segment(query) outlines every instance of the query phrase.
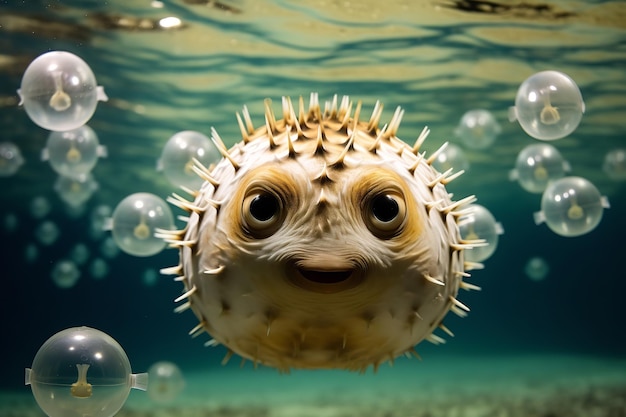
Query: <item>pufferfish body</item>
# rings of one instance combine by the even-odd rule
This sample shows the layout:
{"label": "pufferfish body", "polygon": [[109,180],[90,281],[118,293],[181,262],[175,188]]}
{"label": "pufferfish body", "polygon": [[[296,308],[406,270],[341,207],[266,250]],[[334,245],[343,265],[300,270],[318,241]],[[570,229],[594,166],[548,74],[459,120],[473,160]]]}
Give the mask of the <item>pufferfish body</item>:
{"label": "pufferfish body", "polygon": [[444,186],[461,173],[437,172],[431,165],[439,151],[427,157],[418,151],[429,132],[426,127],[413,147],[395,137],[403,112],[399,107],[388,124],[379,128],[382,105],[377,103],[369,120],[360,120],[361,104],[335,97],[321,109],[317,94],[312,94],[307,111],[300,97],[298,114],[289,98],[282,98],[282,118],[277,120],[268,99],[265,104],[265,124],[255,130],[247,109],[237,116],[243,140],[228,150],[214,129],[211,137],[224,158],[209,168],[196,163],[194,169],[205,181],[199,191],[190,191],[193,201],[174,195],[169,201],[189,212],[185,229],[176,231],[161,231],[161,236],[180,251],[180,264],[163,270],[183,282],[186,291],[176,300],[185,302],[176,310],[191,308],[201,323],[189,333],[208,332],[213,338],[208,345],[222,344],[245,359],[284,370],[292,368],[340,368],[360,371],[403,355],[415,354],[414,346],[425,339],[438,344],[444,340],[432,332],[439,328],[451,333],[441,322],[449,310],[463,317],[469,309],[456,298],[459,288],[479,289],[463,280],[476,264],[464,262],[463,251],[484,242],[461,240],[457,220],[463,213],[463,206],[475,200],[473,196],[453,202]]}

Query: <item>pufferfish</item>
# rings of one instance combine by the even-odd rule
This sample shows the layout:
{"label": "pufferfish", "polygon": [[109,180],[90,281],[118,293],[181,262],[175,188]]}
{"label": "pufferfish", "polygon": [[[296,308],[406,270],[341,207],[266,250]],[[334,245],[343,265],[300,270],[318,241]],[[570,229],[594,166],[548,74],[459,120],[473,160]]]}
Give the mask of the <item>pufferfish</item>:
{"label": "pufferfish", "polygon": [[463,241],[457,222],[475,199],[474,195],[454,202],[444,186],[463,172],[439,172],[431,166],[445,146],[427,157],[420,147],[430,132],[425,127],[412,147],[395,136],[404,112],[398,107],[387,125],[379,127],[383,106],[377,101],[369,120],[361,120],[361,101],[354,105],[348,96],[326,102],[322,112],[317,94],[313,93],[307,110],[301,97],[297,114],[290,98],[282,98],[282,118],[276,119],[270,100],[265,101],[265,124],[255,129],[246,106],[237,118],[243,139],[228,150],[214,128],[211,136],[223,159],[207,168],[196,161],[193,170],[205,181],[198,191],[189,190],[192,201],[175,194],[168,201],[189,212],[184,230],[160,231],[160,236],[181,252],[179,265],[161,270],[184,284],[184,293],[175,300],[183,303],[175,311],[191,308],[200,322],[189,334],[209,333],[212,338],[206,345],[224,345],[228,350],[225,361],[234,353],[253,362],[287,371],[292,368],[337,368],[362,371],[401,356],[418,356],[413,346],[424,340],[439,344],[445,339],[433,333],[437,328],[452,335],[442,321],[448,310],[464,317],[470,309],[456,298],[459,288],[470,290],[480,288],[465,281],[469,271],[482,265],[464,261],[463,250],[485,244],[480,240]]}

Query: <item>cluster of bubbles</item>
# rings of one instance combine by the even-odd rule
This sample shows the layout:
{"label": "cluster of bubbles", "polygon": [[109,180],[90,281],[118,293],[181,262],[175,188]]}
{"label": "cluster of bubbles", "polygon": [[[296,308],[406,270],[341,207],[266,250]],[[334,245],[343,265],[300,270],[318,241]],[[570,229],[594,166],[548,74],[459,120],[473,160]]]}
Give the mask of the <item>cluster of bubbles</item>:
{"label": "cluster of bubbles", "polygon": [[[185,385],[180,369],[172,362],[160,362],[151,367],[146,374],[132,374],[128,359],[120,345],[108,335],[98,330],[86,327],[78,327],[61,331],[53,336],[41,346],[34,359],[31,367],[26,370],[26,384],[30,385],[35,399],[42,410],[51,417],[60,417],[70,415],[85,415],[107,417],[114,415],[123,405],[131,388],[148,389],[149,397],[159,403],[171,402],[179,395]],[[116,256],[120,251],[112,236],[106,236],[104,226],[111,218],[113,212],[109,206],[99,205],[91,210],[89,232],[91,239],[101,240],[100,254],[94,257],[88,266],[88,261],[92,255],[88,245],[79,241],[70,247],[65,256],[53,261],[50,277],[58,288],[67,289],[74,287],[81,277],[81,270],[88,267],[94,279],[101,279],[109,272],[107,258]],[[48,198],[39,196],[32,199],[30,205],[30,217],[40,224],[34,228],[37,244],[32,243],[27,246],[25,255],[33,263],[39,255],[39,248],[54,245],[59,239],[61,230],[51,218],[53,207]],[[22,225],[19,217],[12,213],[6,213],[3,220],[5,233],[15,233]],[[159,276],[155,269],[146,269],[143,275],[144,285],[153,285]],[[151,375],[151,385],[147,385],[147,374]],[[23,223],[33,223],[29,219]]]}
{"label": "cluster of bubbles", "polygon": [[[39,56],[26,68],[18,94],[26,113],[34,123],[50,132],[41,156],[59,176],[53,187],[60,198],[79,215],[98,186],[91,173],[99,159],[107,156],[107,149],[101,145],[94,130],[86,124],[94,114],[98,101],[107,101],[104,89],[97,85],[93,72],[82,59],[68,52],[54,51]],[[83,415],[106,417],[114,415],[124,404],[131,388],[147,389],[147,374],[132,374],[128,358],[119,344],[106,333],[87,327],[65,329],[51,337],[38,351],[31,367],[26,370],[26,384],[30,385],[38,405],[48,416]],[[107,205],[96,206],[91,213],[89,233],[94,240],[101,240],[100,255],[91,258],[89,247],[81,242],[75,243],[66,256],[53,262],[50,275],[57,287],[65,289],[74,287],[80,278],[84,266],[96,280],[104,278],[109,272],[108,258],[112,260],[121,250],[131,255],[143,257],[158,254],[166,245],[157,235],[159,230],[174,229],[174,219],[169,204],[154,194],[140,192],[125,197],[113,210]],[[157,166],[174,186],[190,189],[198,188],[202,182],[192,166],[196,163],[208,166],[222,157],[208,138],[199,132],[184,131],[173,135],[164,147]],[[148,395],[155,401],[168,402],[176,398],[185,385],[180,369],[174,363],[162,361],[154,364],[149,371],[155,378]],[[44,197],[36,197],[31,201],[30,212],[39,223],[34,230],[39,245],[46,247],[58,241],[61,231],[55,222],[48,218],[52,204]],[[13,176],[24,162],[19,148],[11,142],[0,143],[0,177]],[[11,232],[19,228],[17,215],[6,213],[4,220],[4,231]],[[39,246],[33,242],[26,247],[24,256],[28,262],[35,262],[39,256]],[[146,269],[142,278],[145,285],[154,285],[158,277],[156,269]],[[106,230],[111,230],[111,236],[105,236]]]}
{"label": "cluster of bubbles", "polygon": [[[546,142],[561,139],[571,134],[580,124],[585,108],[582,95],[576,83],[566,74],[556,71],[540,71],[522,82],[516,94],[515,105],[509,108],[509,121],[516,121],[529,136],[543,142],[530,144],[523,148],[517,156],[514,169],[509,174],[510,179],[517,182],[527,192],[541,195],[541,210],[533,214],[536,224],[545,223],[556,234],[569,237],[579,236],[590,232],[600,223],[604,209],[609,207],[608,199],[587,179],[575,176],[567,176],[572,169],[556,147]],[[483,241],[489,245],[476,247],[465,253],[468,261],[479,262],[490,257],[497,245],[497,237],[503,230],[486,208],[469,207],[472,213],[459,221],[462,239]],[[454,132],[463,147],[472,150],[481,150],[492,146],[502,130],[493,114],[487,109],[474,109],[463,114]],[[433,166],[442,173],[451,168],[469,170],[470,165],[462,149],[455,145],[449,144],[434,159]],[[602,168],[608,177],[616,181],[626,181],[626,149],[614,149],[606,154]],[[543,259],[533,258],[526,270],[528,276],[545,278],[548,268]]]}
{"label": "cluster of bubbles", "polygon": [[[608,201],[591,182],[584,178],[573,176],[565,176],[571,168],[554,146],[545,143],[529,145],[518,154],[515,168],[511,173],[511,178],[517,180],[523,189],[532,193],[542,193],[541,210],[534,214],[536,224],[545,223],[554,233],[568,237],[579,236],[588,233],[600,223],[604,209],[609,207]],[[522,83],[517,92],[515,104],[509,111],[510,121],[517,120],[524,131],[533,138],[544,141],[552,141],[566,137],[578,127],[585,109],[581,92],[575,82],[567,75],[557,71],[542,71],[531,76]],[[605,162],[605,166],[611,165]]]}
{"label": "cluster of bubbles", "polygon": [[[68,52],[55,51],[41,55],[32,62],[25,71],[18,93],[27,115],[38,125],[51,131],[46,145],[41,152],[42,160],[48,161],[53,170],[59,175],[53,187],[62,201],[68,205],[68,211],[80,215],[86,203],[99,186],[90,174],[98,157],[106,156],[106,149],[99,145],[95,132],[85,124],[93,114],[98,100],[107,100],[102,87],[97,86],[93,73],[87,64],[80,58]],[[46,218],[51,208],[50,202],[44,197],[35,197],[31,203],[31,214],[39,222],[34,233],[37,240],[42,246],[51,246],[59,239],[60,231],[55,222]],[[24,161],[20,150],[14,143],[6,142],[0,144],[0,178],[15,175]],[[64,258],[53,265],[52,274],[54,281],[62,288],[73,287],[80,275],[74,261]],[[25,257],[28,262],[33,262],[40,256],[37,244],[31,243],[25,248]]]}
{"label": "cluster of bubbles", "polygon": [[[88,232],[80,235],[100,245],[98,252],[91,252],[87,239],[75,241],[65,249],[65,254],[50,263],[50,277],[57,287],[64,289],[73,288],[86,270],[93,279],[101,279],[107,276],[109,271],[109,262],[118,255],[119,249],[111,236],[106,236],[102,226],[111,215],[112,211],[108,205],[101,204],[92,208],[88,218]],[[61,219],[53,210],[53,205],[48,197],[42,196],[36,196],[30,201],[29,208],[30,216],[26,219],[20,218],[15,213],[9,212],[4,213],[2,219],[4,232],[9,235],[14,233],[18,230],[23,234],[28,235],[30,231],[25,229],[30,227],[34,239],[24,246],[23,259],[29,264],[34,264],[39,260],[41,251],[45,253],[51,248],[58,247],[59,243],[67,243],[70,239],[61,239],[62,233],[66,234],[68,230],[62,231],[58,224]],[[66,213],[67,217],[71,217],[71,213]]]}
{"label": "cluster of bubbles", "polygon": [[[79,207],[87,201],[99,186],[90,173],[96,164],[97,158],[106,156],[106,148],[100,145],[96,133],[86,124],[94,114],[98,101],[108,100],[103,88],[97,85],[95,77],[87,63],[74,54],[63,51],[52,51],[39,56],[26,68],[18,92],[20,103],[31,120],[39,126],[50,131],[47,142],[41,153],[42,160],[47,161],[51,167],[59,176],[53,187],[61,199],[67,204],[73,207]],[[15,174],[23,162],[19,149],[13,144],[7,142],[0,145],[0,176],[9,176]]]}
{"label": "cluster of bubbles", "polygon": [[[172,212],[168,204],[161,197],[148,193],[135,193],[124,198],[116,207],[112,216],[105,227],[111,230],[114,239],[119,248],[128,254],[139,257],[152,256],[162,251],[166,245],[165,241],[159,237],[159,230],[174,230],[174,220]],[[210,166],[221,158],[221,154],[209,138],[200,132],[185,130],[177,133],[170,137],[163,147],[161,155],[157,162],[157,170],[163,172],[166,178],[173,186],[188,190],[198,189],[202,184],[203,180],[195,171],[194,165]],[[146,272],[144,276],[144,282],[148,284],[153,281],[150,272]]]}
{"label": "cluster of bubbles", "polygon": [[[491,147],[502,131],[501,127],[493,113],[486,109],[473,109],[464,113],[461,117],[458,124],[454,130],[454,135],[459,141],[462,147],[454,143],[446,143],[435,155],[432,165],[436,170],[443,173],[452,170],[458,172],[470,172],[470,162],[463,148],[471,151],[482,150]],[[471,241],[473,247],[465,252],[465,258],[467,262],[481,263],[491,257],[497,248],[499,235],[504,233],[503,227],[486,207],[476,204],[470,204],[464,208],[463,213],[458,222],[461,236],[464,241]]]}
{"label": "cluster of bubbles", "polygon": [[[86,271],[94,280],[101,280],[109,274],[109,263],[118,256],[120,250],[136,256],[147,256],[160,252],[165,245],[163,240],[155,237],[153,231],[157,228],[171,228],[173,224],[171,211],[165,202],[154,194],[138,193],[128,197],[113,211],[109,205],[101,204],[91,208],[87,235],[91,241],[99,244],[99,249],[93,254],[87,242],[77,241],[67,248],[66,254],[50,263],[50,277],[58,288],[67,289],[74,288]],[[58,219],[53,217],[52,204],[49,199],[43,196],[36,196],[30,202],[30,215],[32,219],[23,223],[34,223],[33,230],[34,239],[25,246],[23,256],[26,263],[33,264],[39,260],[40,253],[63,241],[61,237],[62,231],[58,224]],[[3,215],[3,231],[10,235],[20,228],[20,218],[14,213],[9,212]],[[142,273],[141,280],[146,287],[153,286],[157,283],[159,275],[157,269],[149,268]],[[110,236],[106,233],[115,218],[115,231]]]}
{"label": "cluster of bubbles", "polygon": [[[97,134],[86,124],[94,113],[98,102],[107,100],[104,89],[97,85],[95,77],[88,64],[76,55],[62,51],[52,51],[38,57],[26,68],[18,93],[26,113],[35,124],[50,131],[46,145],[41,152],[41,159],[48,162],[53,171],[59,175],[53,187],[62,201],[80,215],[87,202],[99,187],[91,173],[99,158],[107,156],[107,149],[99,143]],[[135,256],[148,256],[160,252],[166,244],[154,236],[156,228],[171,229],[174,224],[171,209],[160,197],[143,193],[138,193],[124,199],[113,212],[108,206],[99,206],[92,215],[94,224],[91,233],[100,237],[100,231],[110,229],[113,235],[103,239],[100,252],[105,256],[94,258],[87,267],[94,278],[101,279],[108,274],[109,267],[106,258],[114,258],[120,250]],[[191,168],[194,159],[208,165],[218,158],[219,154],[208,138],[197,132],[185,131],[174,135],[164,149],[159,164],[172,184],[193,188],[199,185],[193,182],[199,178]],[[43,246],[53,245],[59,238],[61,232],[55,222],[45,218],[50,209],[50,204],[44,197],[33,200],[31,208],[34,217],[40,221],[35,232],[37,240]],[[55,283],[62,288],[73,288],[80,276],[81,262],[70,258],[60,260],[52,266],[51,274]],[[0,144],[0,176],[14,175],[24,161],[18,148],[11,143]],[[39,255],[38,246],[30,243],[24,256],[33,263]],[[154,275],[146,274],[144,282],[154,284]]]}
{"label": "cluster of bubbles", "polygon": [[[38,57],[27,68],[18,91],[26,113],[34,123],[50,131],[47,142],[40,155],[58,176],[54,186],[56,193],[66,205],[67,212],[81,216],[89,200],[98,187],[92,172],[99,158],[107,157],[107,149],[99,143],[98,135],[86,124],[94,113],[98,100],[106,100],[103,88],[96,85],[95,77],[87,64],[76,56],[67,52],[51,52]],[[174,228],[173,214],[168,204],[158,196],[147,193],[135,193],[123,199],[113,210],[107,205],[99,205],[92,209],[88,236],[100,244],[99,253],[91,254],[88,246],[82,242],[76,242],[65,255],[51,262],[49,276],[58,288],[67,290],[75,287],[85,272],[98,280],[105,278],[110,272],[110,262],[121,251],[131,255],[144,257],[157,254],[166,246],[165,242],[154,234],[160,229],[168,230]],[[126,398],[122,384],[117,394],[113,388],[100,387],[95,382],[84,383],[93,387],[94,395],[77,404],[73,391],[57,386],[38,377],[47,373],[49,377],[56,372],[51,366],[63,366],[63,352],[56,352],[57,358],[51,356],[52,350],[47,350],[47,368],[41,368],[39,360],[35,360],[29,381],[39,405],[50,416],[67,415],[68,410],[91,415],[112,415],[117,411]],[[193,165],[197,163],[208,166],[222,157],[211,141],[200,132],[184,131],[172,136],[165,145],[157,166],[174,186],[192,189],[200,187],[199,176],[194,172]],[[42,252],[59,241],[62,232],[50,215],[52,205],[46,197],[36,197],[31,201],[30,211],[36,222],[34,229],[35,241],[28,244],[24,250],[26,262],[35,263]],[[159,363],[151,370],[155,375],[155,383],[150,396],[159,401],[172,400],[184,386],[180,371],[172,363]],[[15,174],[24,161],[18,147],[10,143],[0,144],[0,176],[10,176]],[[77,382],[85,382],[87,369],[91,366],[89,373],[97,381],[93,365],[76,364],[63,368],[80,372]],[[154,286],[160,274],[150,267],[140,276],[145,286]],[[6,213],[4,220],[5,231],[11,232],[20,226],[16,214]],[[103,407],[103,400],[112,403]]]}

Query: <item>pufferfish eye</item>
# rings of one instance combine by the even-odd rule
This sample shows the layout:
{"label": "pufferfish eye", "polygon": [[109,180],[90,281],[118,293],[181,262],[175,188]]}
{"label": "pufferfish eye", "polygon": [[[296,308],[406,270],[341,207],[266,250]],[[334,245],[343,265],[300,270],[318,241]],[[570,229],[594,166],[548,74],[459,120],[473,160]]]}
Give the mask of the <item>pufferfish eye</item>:
{"label": "pufferfish eye", "polygon": [[258,190],[249,194],[244,200],[242,210],[242,216],[246,230],[253,236],[257,238],[262,238],[267,237],[274,233],[280,225],[283,219],[282,213],[283,209],[283,205],[279,196],[270,191],[262,190]]}
{"label": "pufferfish eye", "polygon": [[404,224],[406,213],[406,206],[402,196],[392,193],[382,193],[373,196],[370,200],[366,207],[365,220],[368,229],[376,236],[380,238],[391,238],[399,232]]}

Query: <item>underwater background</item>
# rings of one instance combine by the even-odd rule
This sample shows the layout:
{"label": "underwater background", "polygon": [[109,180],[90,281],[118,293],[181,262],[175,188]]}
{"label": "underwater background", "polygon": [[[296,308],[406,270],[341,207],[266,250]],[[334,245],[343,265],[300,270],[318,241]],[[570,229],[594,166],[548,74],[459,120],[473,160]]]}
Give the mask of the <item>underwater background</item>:
{"label": "underwater background", "polygon": [[[176,415],[339,416],[513,415],[591,415],[626,415],[626,239],[626,181],[614,181],[601,169],[606,152],[626,146],[626,3],[622,1],[549,1],[539,2],[448,0],[414,1],[178,0],[78,0],[74,1],[0,0],[0,141],[11,141],[20,148],[26,162],[14,176],[0,178],[0,233],[1,239],[0,337],[4,361],[0,375],[0,416],[42,415],[24,381],[24,373],[44,340],[67,327],[86,325],[107,332],[123,346],[135,372],[144,372],[157,360],[176,362],[188,381],[180,401],[166,406],[151,404],[145,393],[134,391],[119,415],[151,415],[153,408]],[[397,105],[406,110],[398,136],[411,144],[426,124],[432,132],[424,147],[430,153],[446,141],[460,143],[454,131],[462,114],[477,107],[493,112],[503,129],[493,146],[482,150],[464,149],[471,165],[468,172],[448,187],[457,199],[474,194],[505,228],[495,254],[485,262],[485,269],[473,272],[471,281],[483,291],[463,293],[461,300],[472,309],[468,317],[447,316],[446,324],[456,335],[438,347],[425,342],[416,347],[424,361],[402,359],[362,375],[341,371],[298,371],[285,375],[232,358],[226,366],[220,365],[227,349],[203,346],[207,335],[192,339],[187,333],[198,323],[191,312],[175,314],[173,299],[181,295],[182,285],[157,272],[178,262],[178,251],[169,249],[145,259],[102,249],[108,233],[92,232],[92,212],[103,205],[113,208],[128,194],[147,191],[165,198],[176,190],[155,167],[164,143],[179,130],[195,130],[208,134],[214,126],[229,147],[241,139],[235,115],[246,104],[256,127],[263,122],[263,99],[271,98],[278,113],[281,96],[308,97],[314,90],[324,102],[336,94],[362,101],[366,115],[378,99],[385,105],[382,121],[388,121]],[[553,143],[572,167],[571,174],[589,179],[611,203],[598,227],[583,236],[566,239],[533,222],[533,213],[540,210],[540,194],[529,194],[508,177],[520,149],[537,142],[506,117],[521,81],[542,70],[560,70],[574,79],[580,88],[587,108],[577,131]],[[18,104],[17,92],[25,69],[36,56],[52,50],[67,50],[85,59],[108,95],[89,123],[109,153],[92,170],[98,188],[83,206],[70,208],[53,189],[57,174],[39,156],[49,133],[35,125]],[[61,289],[50,279],[54,262],[67,258],[77,242],[88,246],[89,257],[74,288]],[[41,196],[49,201],[52,210],[44,217],[59,226],[59,238],[48,246],[37,241],[36,230],[43,220],[32,216],[32,199]],[[523,268],[533,255],[546,259],[551,272],[541,281],[530,280]],[[108,264],[107,276],[95,280],[88,265],[97,257]],[[166,29],[159,22],[166,17],[180,18],[180,24]],[[473,387],[489,387],[479,405]],[[493,407],[510,410],[497,415]]]}

